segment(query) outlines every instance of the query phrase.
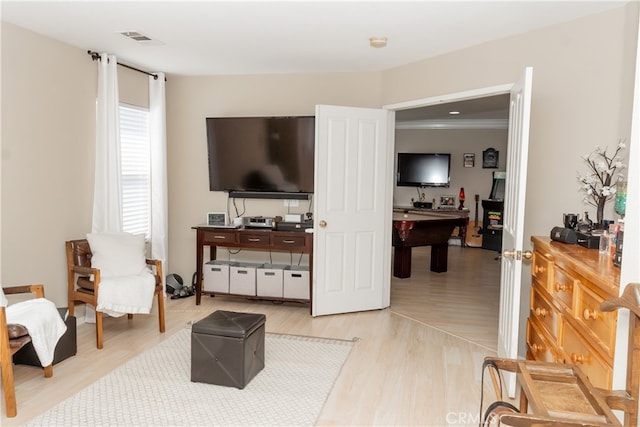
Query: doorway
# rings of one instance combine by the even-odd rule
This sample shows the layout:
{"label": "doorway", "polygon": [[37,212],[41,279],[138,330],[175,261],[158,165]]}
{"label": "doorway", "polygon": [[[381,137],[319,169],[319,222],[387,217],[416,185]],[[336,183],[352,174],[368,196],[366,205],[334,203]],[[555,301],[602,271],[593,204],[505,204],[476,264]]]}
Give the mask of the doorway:
{"label": "doorway", "polygon": [[[449,270],[446,274],[429,272],[428,263],[420,261],[429,259],[430,247],[414,248],[414,259],[412,277],[408,279],[392,278],[391,291],[391,310],[397,313],[495,351],[497,347],[499,302],[500,296],[500,261],[496,260],[496,251],[449,246]],[[503,165],[506,158],[506,131],[508,124],[510,85],[505,85],[385,106],[384,108],[396,111],[396,129],[432,129],[441,132],[471,133],[474,129],[503,129],[504,137]],[[488,198],[491,188],[491,170],[482,170],[482,152],[486,147],[480,144],[470,152],[475,154],[475,163],[473,169],[462,169],[462,154],[457,152],[452,161],[460,164],[452,166],[451,187],[430,194],[451,193],[457,196],[461,182],[473,182],[464,190],[467,195],[465,207],[470,210],[470,221],[473,222],[478,211],[474,204],[474,195],[479,194],[480,198]],[[419,197],[419,193],[410,193],[413,189],[402,189],[398,192],[397,186],[394,190],[394,205],[411,205],[410,196]],[[474,170],[490,177],[468,178]],[[456,180],[454,174],[467,173],[466,178]],[[403,143],[396,131],[396,148]],[[450,111],[467,112],[456,116],[448,115]],[[425,151],[434,151],[426,142]],[[478,216],[482,217],[482,207]]]}

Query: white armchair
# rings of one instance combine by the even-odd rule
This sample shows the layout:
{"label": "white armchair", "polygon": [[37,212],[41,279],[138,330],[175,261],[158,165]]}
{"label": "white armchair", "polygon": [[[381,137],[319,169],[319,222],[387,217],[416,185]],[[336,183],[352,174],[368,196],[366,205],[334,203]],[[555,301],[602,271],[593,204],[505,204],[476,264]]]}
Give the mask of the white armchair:
{"label": "white armchair", "polygon": [[157,299],[159,322],[159,330],[162,334],[165,330],[164,295],[162,266],[161,261],[146,259],[144,236],[127,233],[102,233],[98,234],[88,234],[86,239],[67,241],[66,246],[68,277],[68,297],[69,315],[74,316],[75,302],[83,302],[96,308],[96,340],[97,348],[103,348],[103,312],[115,318],[127,314],[130,320],[134,314],[149,314],[155,294]]}

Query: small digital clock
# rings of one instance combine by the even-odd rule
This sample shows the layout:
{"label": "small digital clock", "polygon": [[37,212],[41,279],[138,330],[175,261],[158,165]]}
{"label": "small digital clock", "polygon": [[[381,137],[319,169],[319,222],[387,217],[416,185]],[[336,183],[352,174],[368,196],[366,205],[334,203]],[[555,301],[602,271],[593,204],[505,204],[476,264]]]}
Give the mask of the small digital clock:
{"label": "small digital clock", "polygon": [[212,226],[226,226],[227,224],[227,213],[225,212],[211,212],[207,213],[207,225]]}

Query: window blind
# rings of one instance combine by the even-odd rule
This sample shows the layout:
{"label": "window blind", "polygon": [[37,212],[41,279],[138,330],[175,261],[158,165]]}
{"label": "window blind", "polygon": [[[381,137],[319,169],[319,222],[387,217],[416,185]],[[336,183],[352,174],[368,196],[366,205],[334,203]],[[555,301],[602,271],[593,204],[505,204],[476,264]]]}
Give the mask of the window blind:
{"label": "window blind", "polygon": [[144,233],[149,239],[151,214],[150,203],[150,149],[149,126],[149,112],[145,109],[121,103],[119,108],[120,118],[121,170],[123,231],[138,234]]}

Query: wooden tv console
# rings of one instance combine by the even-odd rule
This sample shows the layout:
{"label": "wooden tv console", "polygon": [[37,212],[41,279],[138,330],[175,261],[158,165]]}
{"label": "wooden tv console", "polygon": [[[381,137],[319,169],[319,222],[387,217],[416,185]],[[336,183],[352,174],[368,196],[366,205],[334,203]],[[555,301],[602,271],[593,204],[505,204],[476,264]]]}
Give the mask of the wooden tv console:
{"label": "wooden tv console", "polygon": [[[202,294],[207,292],[203,291],[203,276],[204,250],[205,246],[209,247],[210,260],[216,260],[217,247],[221,247],[265,251],[290,252],[309,254],[309,300],[270,297],[266,299],[272,300],[293,301],[310,303],[312,296],[313,262],[313,234],[302,231],[276,231],[271,229],[247,228],[218,228],[210,226],[193,226],[197,233],[196,254],[196,305],[200,305]],[[265,297],[237,295],[246,298],[265,299]]]}

